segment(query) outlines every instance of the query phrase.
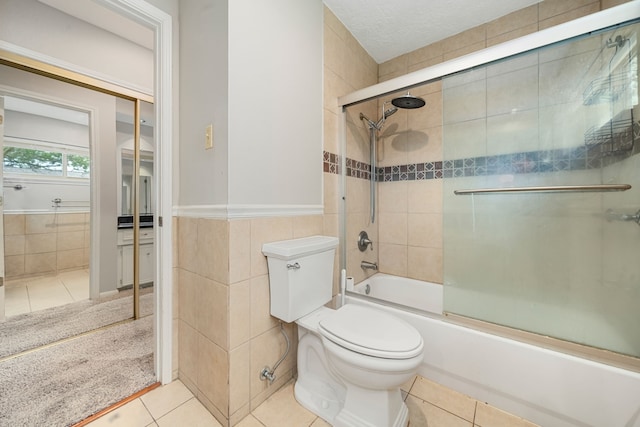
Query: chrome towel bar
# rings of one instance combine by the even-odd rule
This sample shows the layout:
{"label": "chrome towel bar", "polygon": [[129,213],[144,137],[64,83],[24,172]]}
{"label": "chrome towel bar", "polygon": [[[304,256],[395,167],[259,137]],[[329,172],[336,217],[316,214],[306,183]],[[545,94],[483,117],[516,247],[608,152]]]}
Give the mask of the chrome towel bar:
{"label": "chrome towel bar", "polygon": [[594,185],[560,186],[519,187],[473,189],[457,190],[453,191],[455,195],[469,195],[480,194],[503,193],[515,193],[538,192],[545,192],[549,193],[562,192],[596,192],[619,191],[625,191],[631,189],[631,185],[625,184],[596,184]]}

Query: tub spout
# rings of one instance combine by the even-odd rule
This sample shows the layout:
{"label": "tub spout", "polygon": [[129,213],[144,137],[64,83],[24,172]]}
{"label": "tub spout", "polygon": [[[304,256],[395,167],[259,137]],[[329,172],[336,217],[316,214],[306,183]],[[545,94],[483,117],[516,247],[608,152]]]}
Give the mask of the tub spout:
{"label": "tub spout", "polygon": [[364,269],[371,269],[376,271],[378,270],[378,266],[377,263],[374,262],[374,263],[366,261],[362,261],[361,264],[361,268]]}

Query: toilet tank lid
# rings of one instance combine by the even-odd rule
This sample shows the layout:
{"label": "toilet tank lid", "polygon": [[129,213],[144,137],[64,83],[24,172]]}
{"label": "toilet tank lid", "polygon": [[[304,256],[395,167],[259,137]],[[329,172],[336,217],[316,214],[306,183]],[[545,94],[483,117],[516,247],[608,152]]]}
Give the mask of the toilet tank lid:
{"label": "toilet tank lid", "polygon": [[305,256],[334,249],[338,246],[338,238],[334,237],[317,235],[309,237],[266,243],[263,244],[262,249],[263,254],[269,257],[273,257],[281,259],[293,259],[301,256]]}

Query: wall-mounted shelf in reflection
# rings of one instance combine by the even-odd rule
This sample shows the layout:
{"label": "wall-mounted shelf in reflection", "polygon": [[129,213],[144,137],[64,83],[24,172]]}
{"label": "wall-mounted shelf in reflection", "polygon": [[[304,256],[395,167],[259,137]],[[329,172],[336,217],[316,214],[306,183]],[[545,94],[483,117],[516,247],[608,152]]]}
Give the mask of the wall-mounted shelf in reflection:
{"label": "wall-mounted shelf in reflection", "polygon": [[594,185],[562,186],[549,186],[527,187],[493,188],[456,190],[455,189],[454,195],[471,195],[480,194],[511,193],[543,192],[545,193],[574,192],[597,192],[620,191],[625,191],[631,189],[631,185],[625,184],[598,184]]}

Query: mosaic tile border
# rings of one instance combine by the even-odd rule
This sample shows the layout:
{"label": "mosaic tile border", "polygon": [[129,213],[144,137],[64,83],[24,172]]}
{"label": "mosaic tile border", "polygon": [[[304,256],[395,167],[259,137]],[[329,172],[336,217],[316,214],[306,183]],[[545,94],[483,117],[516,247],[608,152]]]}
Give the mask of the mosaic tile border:
{"label": "mosaic tile border", "polygon": [[[375,180],[380,182],[408,181],[478,176],[555,172],[592,169],[598,169],[620,161],[633,155],[640,153],[640,122],[634,121],[607,139],[602,139],[596,143],[569,149],[559,149],[475,157],[459,159],[380,167],[375,168]],[[372,166],[366,163],[346,158],[346,176],[369,180]],[[340,156],[324,151],[324,172],[340,174]]]}

